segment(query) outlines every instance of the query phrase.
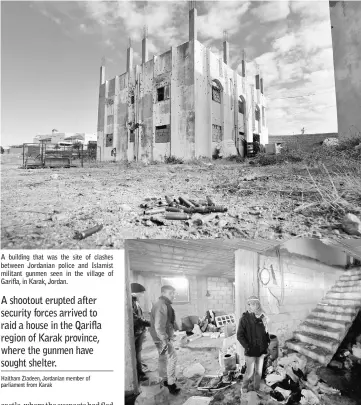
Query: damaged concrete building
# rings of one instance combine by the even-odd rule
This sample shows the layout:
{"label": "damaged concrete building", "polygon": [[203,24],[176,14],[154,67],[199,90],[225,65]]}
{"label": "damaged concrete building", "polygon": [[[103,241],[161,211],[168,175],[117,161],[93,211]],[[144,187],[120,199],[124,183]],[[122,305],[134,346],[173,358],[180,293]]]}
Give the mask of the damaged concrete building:
{"label": "damaged concrete building", "polygon": [[109,80],[105,80],[105,67],[101,65],[100,76],[97,138],[100,160],[151,161],[161,161],[167,156],[173,156],[187,160],[200,157],[213,157],[217,146],[223,141],[236,147],[241,155],[253,152],[254,141],[260,144],[268,144],[268,132],[266,118],[266,99],[264,93],[264,82],[260,73],[251,76],[247,75],[245,55],[243,51],[242,70],[241,74],[231,68],[227,35],[224,36],[222,59],[197,40],[197,8],[191,8],[189,12],[189,41],[188,41],[148,60],[148,41],[146,29],[142,41],[142,64],[133,66],[133,50],[130,42],[127,52],[127,61],[126,72]]}
{"label": "damaged concrete building", "polygon": [[[334,378],[340,380],[339,375],[332,375],[332,368],[327,367],[340,349],[350,344],[346,337],[358,318],[358,329],[350,341],[355,344],[356,334],[361,339],[361,266],[361,250],[358,240],[344,242],[310,239],[292,239],[280,245],[278,241],[248,240],[226,241],[127,240],[125,247],[126,260],[125,273],[125,366],[128,371],[125,375],[125,396],[131,401],[138,394],[133,337],[133,324],[130,291],[130,283],[135,282],[144,285],[146,292],[141,304],[145,314],[149,314],[153,303],[159,298],[161,285],[172,283],[172,278],[176,279],[174,285],[179,293],[173,304],[178,324],[184,332],[187,317],[193,320],[201,319],[207,310],[212,310],[216,315],[233,314],[237,325],[242,313],[247,310],[247,297],[254,295],[258,296],[269,319],[269,332],[278,339],[281,355],[286,352],[306,356],[315,370],[322,374],[325,382]],[[195,363],[195,357],[203,366],[207,374],[218,373],[220,365],[218,353],[225,340],[233,338],[226,335],[213,338],[206,333],[192,341],[193,335],[188,333],[188,344],[178,348],[178,361],[181,370]],[[157,373],[157,356],[154,344],[149,335],[143,349],[143,359],[152,371],[149,375]],[[234,338],[238,364],[244,364],[244,349]],[[184,388],[188,395],[196,394],[197,389],[191,390],[183,379]],[[179,380],[182,386],[181,373]],[[361,364],[361,357],[357,360]]]}
{"label": "damaged concrete building", "polygon": [[361,3],[357,1],[342,1],[329,1],[333,54],[337,109],[338,131],[340,139],[357,134],[361,134],[361,61]]}

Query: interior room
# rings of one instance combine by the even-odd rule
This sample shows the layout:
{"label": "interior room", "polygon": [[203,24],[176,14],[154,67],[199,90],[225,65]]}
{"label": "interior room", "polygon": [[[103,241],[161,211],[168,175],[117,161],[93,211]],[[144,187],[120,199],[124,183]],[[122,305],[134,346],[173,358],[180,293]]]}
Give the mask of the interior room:
{"label": "interior room", "polygon": [[[358,241],[338,242],[314,239],[292,239],[280,245],[277,241],[245,240],[127,240],[126,245],[125,305],[126,326],[125,331],[125,396],[128,403],[143,403],[139,393],[147,391],[143,382],[138,382],[135,359],[131,293],[130,283],[137,283],[145,287],[145,293],[138,299],[144,318],[149,320],[152,307],[161,294],[161,286],[172,285],[177,291],[172,304],[178,328],[175,344],[177,355],[177,384],[181,389],[179,395],[170,395],[168,401],[172,404],[195,404],[200,403],[223,404],[249,400],[241,390],[245,361],[244,349],[237,339],[237,330],[240,318],[247,310],[247,297],[257,296],[268,319],[268,332],[275,351],[275,358],[279,360],[294,355],[307,360],[307,367],[304,371],[306,385],[299,383],[305,396],[309,390],[319,399],[327,395],[339,401],[353,401],[360,393],[353,383],[354,374],[360,372],[361,358],[361,332],[359,311],[361,307],[361,248]],[[158,377],[158,351],[148,331],[142,349],[142,362],[146,367],[146,378],[151,380]],[[207,376],[215,377],[224,374],[231,361],[239,373],[238,378],[219,389],[201,389]],[[267,385],[264,371],[261,386],[263,393],[258,395],[255,403],[277,402],[274,387]],[[306,373],[317,372],[318,387],[308,386]],[[147,402],[151,400],[147,393]]]}

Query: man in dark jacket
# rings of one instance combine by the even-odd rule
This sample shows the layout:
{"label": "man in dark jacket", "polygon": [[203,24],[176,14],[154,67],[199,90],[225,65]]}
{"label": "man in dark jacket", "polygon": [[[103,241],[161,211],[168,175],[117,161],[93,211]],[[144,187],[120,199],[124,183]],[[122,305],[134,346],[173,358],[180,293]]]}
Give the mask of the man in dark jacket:
{"label": "man in dark jacket", "polygon": [[175,332],[178,328],[176,324],[175,313],[172,305],[175,295],[175,289],[169,285],[164,285],[161,289],[161,295],[156,303],[154,303],[151,312],[151,324],[150,333],[153,339],[159,354],[158,370],[160,378],[164,381],[164,385],[167,386],[171,394],[178,394],[180,390],[176,385],[176,370],[177,358],[175,349],[172,342],[175,340]]}
{"label": "man in dark jacket", "polygon": [[132,283],[131,286],[132,297],[133,317],[134,330],[135,346],[136,353],[137,371],[139,381],[143,381],[147,378],[142,368],[142,364],[141,357],[142,346],[146,336],[146,327],[150,327],[150,322],[146,320],[143,316],[143,312],[141,308],[138,300],[139,296],[144,295],[145,289],[141,284],[136,283]]}
{"label": "man in dark jacket", "polygon": [[267,353],[270,340],[268,331],[267,318],[261,306],[259,298],[255,296],[250,296],[247,301],[248,310],[243,314],[239,322],[237,334],[237,339],[243,347],[245,351],[246,363],[246,374],[243,380],[243,390],[247,392],[252,379],[254,380],[254,390],[258,391],[260,387],[264,358]]}

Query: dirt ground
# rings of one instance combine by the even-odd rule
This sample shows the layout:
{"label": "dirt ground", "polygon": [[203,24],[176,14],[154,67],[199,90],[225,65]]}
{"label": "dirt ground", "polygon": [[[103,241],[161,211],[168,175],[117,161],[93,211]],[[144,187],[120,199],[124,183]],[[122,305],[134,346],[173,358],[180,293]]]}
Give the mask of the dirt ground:
{"label": "dirt ground", "polygon": [[[126,238],[219,238],[274,239],[281,240],[291,237],[309,237],[352,238],[341,227],[342,213],[329,206],[323,207],[317,184],[317,176],[322,176],[317,168],[311,169],[316,184],[311,181],[309,174],[301,164],[266,166],[251,165],[248,161],[240,163],[225,160],[201,161],[175,165],[167,164],[148,165],[142,164],[99,163],[85,164],[84,168],[34,169],[20,169],[20,158],[1,155],[1,247],[9,249],[65,249],[120,248]],[[191,221],[165,221],[163,226],[146,219],[140,206],[147,198],[162,197],[166,195],[177,197],[184,196],[195,199],[204,199],[207,195],[212,197],[216,204],[227,207],[228,211],[212,221],[202,225],[196,225]],[[104,228],[83,240],[74,239],[75,232],[85,230],[99,224]]]}

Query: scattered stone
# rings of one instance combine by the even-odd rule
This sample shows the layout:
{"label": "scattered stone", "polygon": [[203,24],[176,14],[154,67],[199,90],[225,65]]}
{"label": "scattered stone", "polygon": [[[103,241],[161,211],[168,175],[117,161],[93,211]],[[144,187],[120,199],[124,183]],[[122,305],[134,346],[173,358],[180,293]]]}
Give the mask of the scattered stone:
{"label": "scattered stone", "polygon": [[51,218],[52,221],[56,221],[61,222],[65,221],[69,219],[69,217],[67,213],[60,213],[53,215]]}
{"label": "scattered stone", "polygon": [[340,362],[336,360],[332,360],[329,364],[330,367],[341,369],[343,368],[343,364]]}
{"label": "scattered stone", "polygon": [[321,238],[323,237],[321,233],[317,231],[312,231],[311,237],[312,236],[314,238],[322,239]]}
{"label": "scattered stone", "polygon": [[315,371],[311,371],[307,376],[307,380],[311,385],[316,386],[319,380],[319,378],[316,373]]}
{"label": "scattered stone", "polygon": [[205,369],[200,363],[196,363],[194,364],[189,366],[184,369],[183,374],[184,376],[188,378],[192,378],[196,376],[201,376],[205,373]]}
{"label": "scattered stone", "polygon": [[130,212],[128,211],[132,211],[132,209],[129,205],[125,204],[121,204],[119,208],[123,211]]}
{"label": "scattered stone", "polygon": [[342,220],[342,224],[343,228],[348,234],[353,235],[361,236],[361,219],[356,216],[356,215],[349,213],[344,216]]}
{"label": "scattered stone", "polygon": [[59,175],[57,174],[53,174],[49,177],[53,180],[57,180],[59,177]]}
{"label": "scattered stone", "polygon": [[328,147],[333,146],[337,146],[339,143],[339,139],[335,138],[327,138],[323,141],[323,145]]}
{"label": "scattered stone", "polygon": [[218,221],[217,225],[221,228],[224,228],[227,224],[228,222],[225,220],[222,220]]}

